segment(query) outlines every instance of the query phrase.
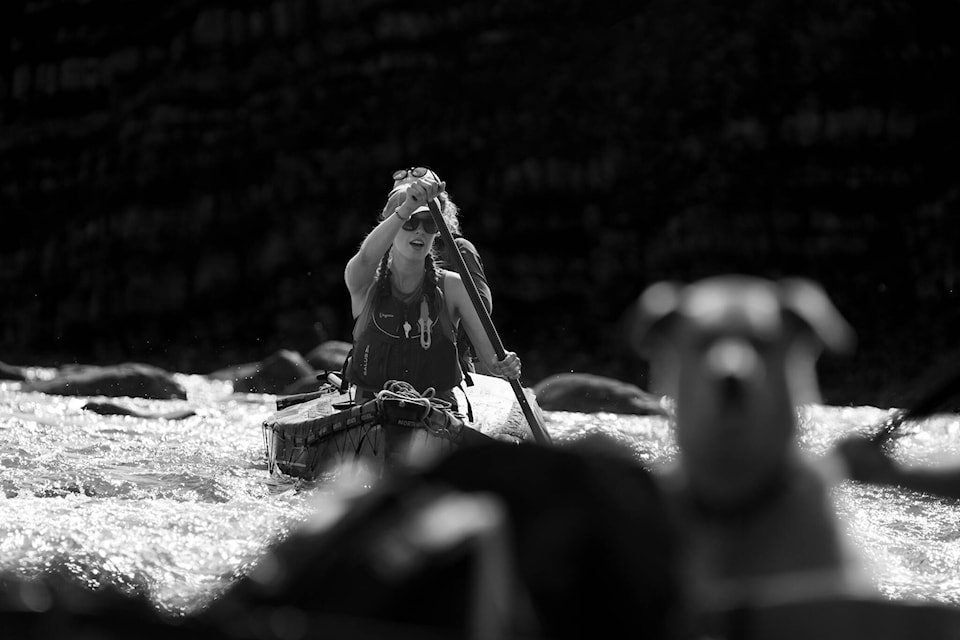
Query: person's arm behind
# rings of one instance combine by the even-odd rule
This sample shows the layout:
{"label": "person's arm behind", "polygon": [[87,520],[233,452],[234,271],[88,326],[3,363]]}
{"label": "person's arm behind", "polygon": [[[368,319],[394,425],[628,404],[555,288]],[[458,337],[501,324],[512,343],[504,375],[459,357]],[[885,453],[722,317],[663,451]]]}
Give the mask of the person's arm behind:
{"label": "person's arm behind", "polygon": [[479,358],[489,368],[491,375],[512,379],[520,378],[521,364],[516,352],[506,351],[504,359],[498,361],[494,347],[468,294],[464,283],[458,274],[449,274],[446,283],[446,289],[447,295],[456,315],[467,334],[473,344]]}
{"label": "person's arm behind", "polygon": [[[488,314],[492,313],[492,293],[487,280],[479,253],[473,243],[461,236],[456,236],[454,242],[476,286],[480,299]],[[462,322],[457,337],[459,354],[464,371],[494,375],[493,371],[485,364],[465,329],[465,325]],[[450,249],[446,248],[440,253],[445,268],[459,272],[455,257]]]}
{"label": "person's arm behind", "polygon": [[[486,277],[479,253],[473,243],[462,236],[455,238],[455,243],[467,267],[467,271],[471,274],[476,285],[481,299],[488,313],[492,313],[492,292]],[[449,268],[456,270],[456,266],[451,264]]]}

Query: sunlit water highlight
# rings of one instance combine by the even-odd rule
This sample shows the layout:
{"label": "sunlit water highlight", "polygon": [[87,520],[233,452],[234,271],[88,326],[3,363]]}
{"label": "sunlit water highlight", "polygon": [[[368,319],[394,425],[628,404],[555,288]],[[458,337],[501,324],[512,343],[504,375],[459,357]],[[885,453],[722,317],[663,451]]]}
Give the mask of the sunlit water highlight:
{"label": "sunlit water highlight", "polygon": [[[189,407],[197,415],[180,421],[98,415],[81,409],[89,399],[21,392],[18,382],[0,383],[0,572],[27,577],[51,573],[77,578],[92,587],[111,585],[148,594],[160,609],[174,613],[192,612],[215,598],[252,567],[267,546],[291,532],[313,512],[317,497],[331,489],[323,485],[309,486],[267,474],[261,423],[273,410],[274,395],[233,394],[230,384],[191,375],[176,375],[188,392],[187,401],[161,401],[127,398],[111,400],[139,411],[161,413]],[[867,487],[844,481],[835,491],[838,509],[849,524],[851,540],[872,564],[879,591],[892,598],[918,598],[960,605],[960,506],[955,502],[893,489]],[[631,448],[638,458],[655,467],[671,461],[677,453],[670,425],[665,418],[596,414],[546,412],[547,426],[556,441],[577,439],[591,433],[604,433]],[[801,409],[801,447],[822,460],[835,440],[850,431],[865,431],[888,415],[888,411],[870,407],[846,408],[816,405]],[[960,459],[960,416],[945,414],[908,428],[909,435],[898,441],[896,456],[905,464],[949,464]],[[53,371],[33,371],[41,377]]]}

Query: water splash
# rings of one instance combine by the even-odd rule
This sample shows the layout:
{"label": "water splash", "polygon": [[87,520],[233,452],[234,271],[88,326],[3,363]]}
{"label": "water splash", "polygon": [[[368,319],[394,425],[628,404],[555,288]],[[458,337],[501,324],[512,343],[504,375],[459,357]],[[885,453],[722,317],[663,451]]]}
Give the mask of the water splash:
{"label": "water splash", "polygon": [[[62,575],[94,587],[109,585],[148,596],[163,610],[180,614],[202,607],[255,565],[267,547],[317,516],[319,500],[333,490],[328,482],[307,483],[267,473],[260,423],[273,411],[273,395],[234,394],[230,383],[180,374],[177,379],[187,390],[188,400],[109,399],[143,412],[160,413],[191,407],[197,414],[180,421],[97,415],[81,408],[89,398],[70,398],[20,391],[20,383],[0,382],[0,572],[23,576]],[[850,525],[851,540],[873,564],[879,591],[891,597],[913,597],[960,604],[960,507],[953,502],[897,490],[845,483],[835,489],[838,508]],[[665,417],[546,412],[547,427],[559,444],[599,432],[626,445],[641,462],[652,467],[672,462],[678,454],[671,421]],[[874,407],[836,407],[813,405],[798,410],[800,445],[813,456],[824,456],[837,439],[850,432],[867,433],[890,413]],[[938,416],[906,427],[907,435],[896,442],[895,456],[904,464],[949,464],[960,457],[960,422],[956,416]]]}

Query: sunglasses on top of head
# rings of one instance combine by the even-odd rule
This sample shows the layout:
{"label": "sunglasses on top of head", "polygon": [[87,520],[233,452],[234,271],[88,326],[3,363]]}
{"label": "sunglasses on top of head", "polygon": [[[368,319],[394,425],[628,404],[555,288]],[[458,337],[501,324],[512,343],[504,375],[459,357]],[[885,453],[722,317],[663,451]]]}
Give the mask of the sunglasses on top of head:
{"label": "sunglasses on top of head", "polygon": [[392,175],[393,179],[395,182],[403,180],[409,177],[415,178],[420,178],[426,175],[430,172],[430,169],[420,166],[418,167],[411,167],[395,171]]}
{"label": "sunglasses on top of head", "polygon": [[434,234],[438,232],[438,228],[435,221],[430,214],[412,215],[410,218],[403,222],[402,227],[404,230],[411,231],[415,231],[422,224],[424,231],[428,234]]}

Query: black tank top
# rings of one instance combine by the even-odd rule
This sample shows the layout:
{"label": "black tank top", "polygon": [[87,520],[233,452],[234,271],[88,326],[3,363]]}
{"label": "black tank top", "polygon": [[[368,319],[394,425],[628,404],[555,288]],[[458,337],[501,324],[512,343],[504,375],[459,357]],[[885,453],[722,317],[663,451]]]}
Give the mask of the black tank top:
{"label": "black tank top", "polygon": [[408,382],[421,393],[431,386],[438,392],[443,392],[459,385],[462,377],[453,327],[447,315],[444,292],[445,271],[440,271],[439,285],[433,297],[422,292],[405,302],[393,294],[381,295],[373,285],[355,326],[353,352],[347,370],[347,379],[358,387],[379,391],[387,380],[402,380]]}

